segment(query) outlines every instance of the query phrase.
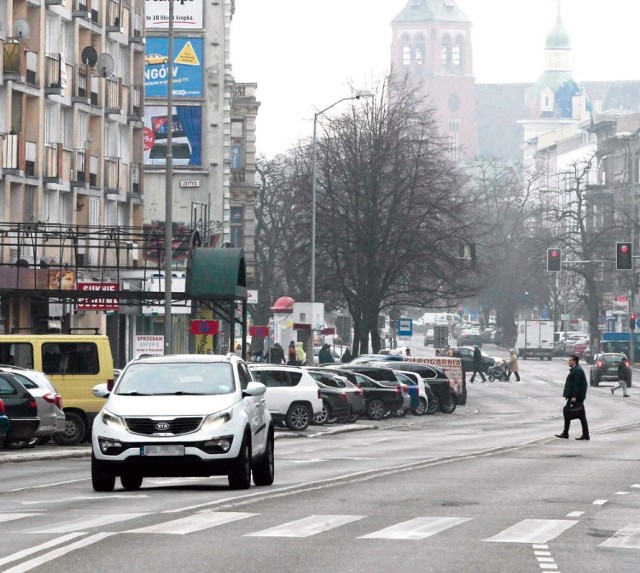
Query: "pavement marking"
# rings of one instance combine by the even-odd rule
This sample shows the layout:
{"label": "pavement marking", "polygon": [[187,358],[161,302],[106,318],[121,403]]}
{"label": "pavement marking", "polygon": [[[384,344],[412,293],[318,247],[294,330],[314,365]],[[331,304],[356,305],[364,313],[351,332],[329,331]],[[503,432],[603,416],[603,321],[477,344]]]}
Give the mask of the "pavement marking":
{"label": "pavement marking", "polygon": [[20,503],[23,505],[35,505],[46,504],[67,503],[70,501],[78,501],[80,500],[85,501],[90,500],[90,501],[106,499],[106,500],[110,500],[118,498],[121,499],[129,499],[148,498],[151,496],[144,494],[127,495],[125,494],[115,494],[110,496],[81,496],[51,500],[35,501],[24,501]]}
{"label": "pavement marking", "polygon": [[266,537],[281,537],[302,538],[312,536],[358,520],[364,519],[365,516],[355,515],[313,515],[306,518],[289,522],[275,527],[249,534],[245,536]]}
{"label": "pavement marking", "polygon": [[543,570],[557,570],[558,568],[558,567],[555,563],[553,564],[540,564],[540,568]]}
{"label": "pavement marking", "polygon": [[625,491],[618,491],[620,492],[615,492],[614,496],[615,495],[627,495],[631,492]]}
{"label": "pavement marking", "polygon": [[42,513],[0,513],[0,523],[3,523],[20,519],[28,517],[45,515]]}
{"label": "pavement marking", "polygon": [[209,511],[195,514],[184,518],[168,521],[154,525],[126,531],[129,533],[143,533],[166,534],[183,535],[255,516],[260,514],[251,513],[229,512],[214,512]]}
{"label": "pavement marking", "polygon": [[97,515],[90,516],[86,515],[81,516],[66,523],[58,525],[54,527],[44,528],[36,528],[23,531],[26,533],[65,533],[77,531],[85,531],[90,528],[108,525],[148,515],[150,513],[128,513],[124,514],[116,513],[115,514]]}
{"label": "pavement marking", "polygon": [[525,519],[494,536],[485,540],[491,542],[516,543],[524,543],[533,544],[546,543],[554,539],[571,527],[579,522],[575,520],[563,520]]}
{"label": "pavement marking", "polygon": [[601,547],[633,549],[640,549],[640,524],[630,524],[625,527],[614,534],[615,535],[599,545]]}
{"label": "pavement marking", "polygon": [[604,505],[608,502],[608,500],[602,499],[596,499],[598,500],[594,500],[593,505],[599,505],[603,506]]}
{"label": "pavement marking", "polygon": [[22,487],[9,490],[4,490],[0,493],[11,493],[30,490],[35,489],[39,489],[58,486],[73,483],[77,483],[87,481],[91,478],[84,478],[82,479],[70,480],[39,485]]}
{"label": "pavement marking", "polygon": [[585,512],[581,511],[575,511],[568,513],[566,517],[579,517],[583,515],[584,515]]}
{"label": "pavement marking", "polygon": [[30,548],[28,549],[22,550],[6,557],[0,559],[0,567],[13,561],[17,561],[32,554],[63,544],[84,534],[85,533],[72,533]]}
{"label": "pavement marking", "polygon": [[640,484],[634,484],[630,486],[632,487],[630,488],[640,488]]}
{"label": "pavement marking", "polygon": [[471,518],[433,517],[418,517],[372,533],[359,537],[359,539],[381,539],[404,540],[420,540],[436,534],[460,524],[471,520]]}

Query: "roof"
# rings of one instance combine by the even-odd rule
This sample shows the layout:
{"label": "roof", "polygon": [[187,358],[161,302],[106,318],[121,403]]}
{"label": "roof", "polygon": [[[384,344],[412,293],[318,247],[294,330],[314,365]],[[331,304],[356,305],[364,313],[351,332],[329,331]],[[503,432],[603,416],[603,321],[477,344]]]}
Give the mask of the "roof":
{"label": "roof", "polygon": [[460,22],[471,23],[471,19],[459,8],[454,0],[408,0],[407,4],[403,10],[393,19],[393,23],[436,22],[434,21],[447,22]]}
{"label": "roof", "polygon": [[567,50],[571,49],[570,39],[561,19],[559,8],[554,28],[548,35],[546,41],[546,49],[563,49]]}

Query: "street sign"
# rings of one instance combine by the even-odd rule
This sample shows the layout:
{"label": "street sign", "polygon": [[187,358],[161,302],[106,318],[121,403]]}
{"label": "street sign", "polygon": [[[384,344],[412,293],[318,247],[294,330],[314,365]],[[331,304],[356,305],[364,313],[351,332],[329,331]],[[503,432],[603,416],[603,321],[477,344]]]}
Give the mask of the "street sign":
{"label": "street sign", "polygon": [[337,330],[333,327],[328,327],[321,330],[321,335],[335,335],[336,331]]}
{"label": "street sign", "polygon": [[260,337],[268,337],[269,335],[269,327],[267,326],[251,326],[249,329],[249,333],[253,338],[253,336]]}
{"label": "street sign", "polygon": [[311,324],[299,323],[293,323],[292,329],[295,330],[311,330]]}
{"label": "street sign", "polygon": [[399,318],[397,324],[397,335],[402,336],[409,337],[413,335],[412,328],[412,318]]}
{"label": "street sign", "polygon": [[205,320],[198,319],[190,321],[190,333],[193,335],[215,335],[219,333],[219,321],[215,320]]}

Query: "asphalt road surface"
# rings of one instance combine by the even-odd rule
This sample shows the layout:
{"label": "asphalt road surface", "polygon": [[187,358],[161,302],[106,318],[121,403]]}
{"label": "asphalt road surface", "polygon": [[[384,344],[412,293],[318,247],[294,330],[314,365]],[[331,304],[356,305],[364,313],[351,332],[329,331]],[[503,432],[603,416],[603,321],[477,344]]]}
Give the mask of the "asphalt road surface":
{"label": "asphalt road surface", "polygon": [[[637,573],[640,569],[640,439],[640,392],[631,387],[631,398],[612,397],[608,387],[590,388],[586,404],[592,438],[589,442],[553,438],[562,428],[562,388],[568,368],[564,359],[550,361],[521,361],[521,381],[470,384],[468,404],[452,414],[384,420],[361,431],[277,440],[275,485],[238,492],[228,490],[225,478],[193,479],[146,479],[141,490],[97,494],[91,489],[88,458],[0,464],[0,571],[54,573],[175,571],[180,573],[223,572],[431,572],[578,572]],[[410,346],[416,356],[425,352],[415,337]],[[579,423],[573,421],[571,438],[580,435]],[[505,352],[485,348],[487,352],[506,356]]]}

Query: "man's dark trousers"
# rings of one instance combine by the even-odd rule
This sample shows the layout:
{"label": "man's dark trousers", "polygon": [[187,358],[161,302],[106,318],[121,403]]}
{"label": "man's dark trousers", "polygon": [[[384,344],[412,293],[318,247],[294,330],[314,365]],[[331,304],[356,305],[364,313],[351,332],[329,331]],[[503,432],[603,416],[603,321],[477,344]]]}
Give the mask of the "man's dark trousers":
{"label": "man's dark trousers", "polygon": [[[586,416],[586,411],[583,407],[579,417],[574,419],[579,419],[581,424],[582,430],[582,436],[589,437],[589,430],[587,421]],[[567,409],[563,409],[564,423],[564,428],[563,435],[568,436],[571,420],[568,416]],[[575,404],[579,405],[578,403]],[[566,403],[569,404],[569,402]]]}

